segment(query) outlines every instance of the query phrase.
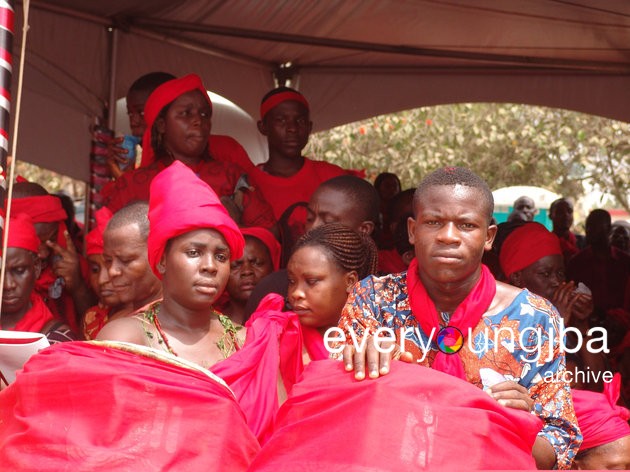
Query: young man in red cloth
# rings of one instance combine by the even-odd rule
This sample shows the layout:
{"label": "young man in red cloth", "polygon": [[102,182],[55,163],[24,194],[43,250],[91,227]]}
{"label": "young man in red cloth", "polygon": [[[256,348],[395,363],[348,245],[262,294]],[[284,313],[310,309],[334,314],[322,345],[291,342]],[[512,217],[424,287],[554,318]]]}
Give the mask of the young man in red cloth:
{"label": "young man in red cloth", "polygon": [[34,289],[41,267],[40,261],[37,255],[40,246],[40,242],[30,217],[23,213],[16,213],[14,218],[13,213],[9,223],[9,232],[6,257],[6,269],[2,301],[2,312],[0,318],[0,329],[31,332],[39,332],[45,334],[51,344],[58,342],[76,340],[77,336],[71,331],[69,326],[57,320]]}
{"label": "young man in red cloth", "polygon": [[[375,334],[378,328],[391,329],[403,359],[442,371],[486,390],[503,406],[530,411],[543,419],[544,425],[534,445],[533,454],[539,468],[570,468],[581,441],[571,400],[569,384],[560,376],[565,370],[564,353],[560,350],[559,317],[555,308],[544,299],[495,280],[488,268],[481,263],[483,252],[491,249],[497,228],[491,222],[494,206],[492,194],[485,182],[468,169],[448,167],[428,175],[418,186],[414,199],[414,217],[408,220],[409,241],[414,245],[415,256],[406,272],[379,277],[368,277],[355,286],[344,309],[339,327],[345,331],[346,345],[343,354],[346,369],[355,371],[354,377],[359,381],[366,377],[366,363],[369,378],[388,373],[391,353],[379,353],[373,338],[362,348],[351,340]],[[546,381],[552,375],[554,382]]]}
{"label": "young man in red cloth", "polygon": [[279,87],[267,93],[262,99],[258,126],[259,132],[268,138],[269,160],[258,166],[247,169],[252,185],[261,191],[268,203],[272,206],[275,217],[278,221],[286,209],[295,202],[308,202],[313,193],[321,183],[333,177],[351,173],[339,167],[324,161],[316,161],[303,156],[302,152],[307,144],[312,128],[308,101],[299,91],[286,87]]}
{"label": "young man in red cloth", "polygon": [[38,252],[41,263],[41,274],[38,278],[35,289],[56,317],[68,323],[74,332],[79,332],[79,320],[87,309],[96,303],[96,297],[87,283],[87,264],[84,258],[76,251],[65,225],[66,213],[57,197],[49,194],[41,185],[30,182],[21,182],[14,186],[12,212],[28,214],[32,220],[41,243]]}
{"label": "young man in red cloth", "polygon": [[573,215],[574,209],[572,201],[567,198],[561,198],[552,202],[549,208],[549,217],[552,221],[553,227],[553,232],[559,239],[562,249],[563,256],[566,264],[570,258],[584,248],[585,244],[585,240],[584,236],[573,233],[571,229],[574,220]]}
{"label": "young man in red cloth", "polygon": [[150,184],[153,178],[175,161],[183,162],[216,192],[235,220],[243,226],[258,226],[275,229],[275,220],[272,210],[258,190],[249,187],[240,179],[246,172],[224,155],[230,152],[230,145],[225,140],[214,142],[210,141],[212,105],[205,88],[198,75],[191,74],[181,78],[168,81],[155,89],[147,101],[144,111],[146,126],[142,144],[143,151],[141,167],[122,174],[104,196],[106,206],[114,213],[127,203],[137,200],[148,200]]}

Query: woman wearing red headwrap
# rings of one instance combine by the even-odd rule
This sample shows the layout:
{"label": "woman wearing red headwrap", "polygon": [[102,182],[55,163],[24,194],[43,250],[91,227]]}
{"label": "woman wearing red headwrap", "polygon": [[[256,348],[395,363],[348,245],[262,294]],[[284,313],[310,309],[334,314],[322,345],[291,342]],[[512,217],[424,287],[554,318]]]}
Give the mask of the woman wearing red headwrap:
{"label": "woman wearing red headwrap", "polygon": [[181,78],[168,81],[160,86],[151,94],[145,106],[144,115],[147,127],[143,137],[143,149],[142,164],[140,168],[123,174],[116,182],[109,194],[104,196],[108,208],[114,212],[132,200],[147,200],[152,179],[176,160],[184,163],[215,191],[236,221],[245,226],[261,226],[269,229],[276,225],[271,208],[257,190],[250,188],[240,179],[246,172],[237,165],[214,158],[215,154],[223,152],[222,148],[209,145],[211,126],[212,105],[202,81],[197,75],[191,74]]}
{"label": "woman wearing red headwrap", "polygon": [[208,368],[233,353],[243,341],[229,319],[213,308],[226,286],[230,270],[230,261],[241,257],[244,245],[243,237],[236,223],[232,220],[212,189],[181,162],[175,162],[152,180],[149,207],[150,228],[147,245],[149,263],[157,277],[162,279],[163,299],[140,310],[135,316],[111,321],[99,333],[97,339],[125,341],[160,349]]}
{"label": "woman wearing red headwrap", "polygon": [[630,427],[628,423],[630,416],[630,410],[616,404],[619,400],[621,379],[616,373],[611,382],[604,384],[604,394],[578,390],[572,390],[575,411],[583,437],[583,442],[574,462],[577,469],[600,470],[630,470]]}
{"label": "woman wearing red headwrap", "polygon": [[50,343],[73,340],[77,338],[67,325],[55,320],[53,315],[42,299],[34,290],[36,280],[40,272],[40,263],[37,252],[40,245],[40,241],[35,231],[31,218],[23,213],[18,213],[9,220],[9,232],[6,257],[6,269],[2,300],[2,311],[0,321],[0,329],[33,332],[40,332],[46,335]]}

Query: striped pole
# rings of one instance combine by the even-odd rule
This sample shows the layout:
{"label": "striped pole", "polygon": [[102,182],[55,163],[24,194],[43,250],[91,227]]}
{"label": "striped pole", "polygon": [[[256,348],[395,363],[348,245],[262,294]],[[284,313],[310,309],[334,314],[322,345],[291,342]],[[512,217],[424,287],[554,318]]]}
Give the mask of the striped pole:
{"label": "striped pole", "polygon": [[9,136],[10,106],[11,98],[10,93],[12,76],[13,48],[14,22],[14,0],[0,0],[0,163],[2,170],[6,172],[7,168],[7,157],[9,153]]}

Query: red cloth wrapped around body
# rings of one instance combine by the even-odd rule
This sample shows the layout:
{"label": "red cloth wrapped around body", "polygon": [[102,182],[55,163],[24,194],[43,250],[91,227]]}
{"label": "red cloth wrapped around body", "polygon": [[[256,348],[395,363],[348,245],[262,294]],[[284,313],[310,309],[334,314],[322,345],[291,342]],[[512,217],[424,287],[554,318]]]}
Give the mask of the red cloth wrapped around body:
{"label": "red cloth wrapped around body", "polygon": [[342,362],[324,360],[310,363],[306,368],[302,380],[295,385],[291,395],[278,412],[275,431],[251,465],[250,471],[301,471],[322,470],[375,471],[517,469],[537,469],[531,452],[537,434],[543,423],[532,414],[502,407],[486,393],[465,381],[432,369],[400,362],[393,362],[390,373],[375,380],[355,381],[352,374],[345,372]]}
{"label": "red cloth wrapped around body", "polygon": [[230,390],[220,382],[201,372],[174,362],[159,360],[111,347],[107,343],[71,342],[57,344],[32,357],[17,375],[16,381],[0,393],[0,462],[3,470],[29,470],[48,471],[77,470],[102,471],[145,471],[170,470],[203,471],[220,470],[245,471],[260,447],[246,424],[244,416]]}

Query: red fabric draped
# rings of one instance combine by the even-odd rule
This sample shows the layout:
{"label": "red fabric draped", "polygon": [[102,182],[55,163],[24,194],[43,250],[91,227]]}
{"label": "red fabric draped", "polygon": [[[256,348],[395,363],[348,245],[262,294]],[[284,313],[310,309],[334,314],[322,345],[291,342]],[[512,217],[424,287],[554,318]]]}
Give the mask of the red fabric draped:
{"label": "red fabric draped", "polygon": [[[455,327],[460,330],[465,339],[469,333],[478,323],[490,305],[496,292],[496,282],[490,271],[486,266],[482,265],[479,280],[468,295],[457,308],[450,318],[448,326]],[[437,334],[441,328],[438,314],[435,306],[419,278],[418,271],[419,266],[415,257],[408,268],[407,279],[409,302],[413,313],[424,333],[430,336],[433,329],[435,329],[432,339],[435,343]],[[465,380],[466,377],[461,359],[458,354],[449,354],[439,351],[436,355],[432,365],[433,368]]]}
{"label": "red fabric draped", "polygon": [[535,222],[529,222],[515,229],[505,240],[501,248],[499,257],[501,267],[506,277],[529,266],[543,257],[551,255],[562,255],[562,249],[558,237],[553,233],[547,230],[542,224]]}
{"label": "red fabric draped", "polygon": [[567,238],[561,237],[558,238],[559,240],[563,255],[564,255],[566,260],[572,256],[578,253],[580,250],[577,245],[577,240],[575,236],[572,232],[569,232],[566,237]]}
{"label": "red fabric draped", "polygon": [[39,295],[33,291],[30,296],[31,308],[18,323],[16,323],[15,327],[9,330],[15,331],[36,332],[40,332],[45,325],[54,318],[54,316]]}
{"label": "red fabric draped", "polygon": [[62,206],[59,198],[51,195],[37,196],[18,198],[12,200],[12,213],[25,213],[32,217],[33,223],[47,223],[67,220],[67,215]]}
{"label": "red fabric draped", "polygon": [[611,383],[604,383],[604,393],[572,389],[573,402],[576,415],[583,437],[582,450],[588,449],[602,445],[630,435],[630,427],[628,423],[630,416],[630,411],[624,407],[617,405],[620,396],[621,380],[620,374],[616,372]]}
{"label": "red fabric draped", "polygon": [[275,431],[250,467],[251,471],[337,470],[362,471],[458,470],[501,469],[536,469],[531,451],[542,422],[535,416],[525,412],[504,408],[483,391],[468,383],[428,368],[395,361],[388,375],[372,380],[357,382],[345,371],[341,362],[326,360],[309,363],[301,381],[294,386],[291,396],[278,412]]}
{"label": "red fabric draped", "polygon": [[247,418],[248,424],[263,445],[268,438],[273,428],[273,420],[278,409],[278,371],[281,374],[286,391],[290,392],[304,368],[302,354],[304,344],[311,359],[327,358],[328,354],[323,345],[323,339],[318,332],[301,326],[298,317],[294,312],[282,312],[284,301],[279,294],[268,294],[260,303],[256,311],[247,322],[247,337],[244,346],[237,352],[223,361],[211,367],[212,371],[226,381],[234,393]]}
{"label": "red fabric draped", "polygon": [[112,216],[112,212],[106,207],[103,207],[95,212],[96,227],[88,233],[85,239],[86,245],[86,255],[103,254],[103,234],[108,223]]}
{"label": "red fabric draped", "polygon": [[156,267],[162,256],[168,241],[175,237],[197,229],[206,228],[217,230],[225,239],[230,249],[230,260],[242,258],[244,240],[240,230],[210,186],[195,175],[192,170],[180,161],[175,161],[155,177],[151,183],[148,216],[150,223],[150,230],[147,242],[148,260],[156,276],[161,279],[162,277]]}
{"label": "red fabric draped", "polygon": [[8,240],[7,247],[18,248],[37,253],[40,245],[40,241],[34,228],[32,219],[28,214],[22,213],[12,213],[10,221]]}
{"label": "red fabric draped", "polygon": [[100,344],[83,342],[58,343],[32,357],[10,387],[0,392],[0,460],[3,470],[36,469],[40,471],[80,470],[101,471],[158,470],[209,471],[215,470],[244,471],[260,448],[247,426],[242,413],[232,394],[226,387],[202,372]]}
{"label": "red fabric draped", "polygon": [[190,74],[183,77],[168,81],[158,87],[151,93],[145,105],[144,116],[147,127],[143,136],[142,147],[142,156],[141,167],[145,167],[152,163],[155,159],[154,151],[151,145],[151,134],[154,122],[162,109],[183,94],[195,90],[199,90],[207,100],[208,104],[212,107],[212,103],[204,86],[199,76],[195,74]]}
{"label": "red fabric draped", "polygon": [[279,268],[281,252],[281,245],[270,231],[261,227],[248,227],[240,229],[244,236],[251,236],[258,239],[268,248],[271,258],[274,271],[277,271]]}

